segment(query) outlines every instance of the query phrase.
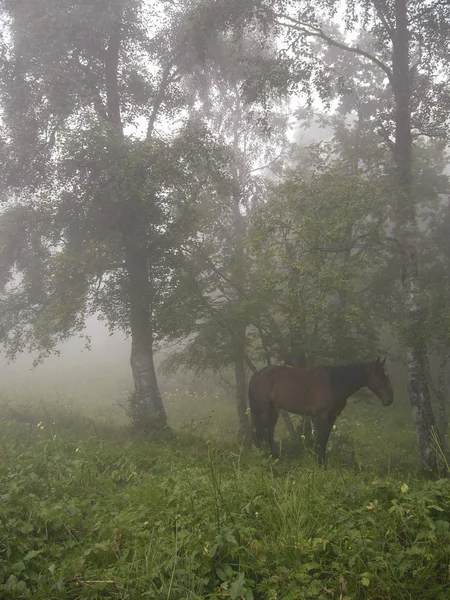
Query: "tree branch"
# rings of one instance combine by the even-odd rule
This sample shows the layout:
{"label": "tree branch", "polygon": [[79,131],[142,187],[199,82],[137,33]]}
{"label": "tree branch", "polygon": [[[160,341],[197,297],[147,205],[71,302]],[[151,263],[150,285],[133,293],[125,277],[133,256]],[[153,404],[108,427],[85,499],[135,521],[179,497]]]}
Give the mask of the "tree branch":
{"label": "tree branch", "polygon": [[244,355],[245,361],[248,367],[252,373],[254,373],[258,370],[246,352],[244,352]]}
{"label": "tree branch", "polygon": [[118,80],[119,58],[122,39],[122,26],[120,22],[115,22],[108,43],[105,56],[105,77],[106,99],[108,119],[115,127],[119,134],[123,134],[123,129],[121,120],[120,101],[120,97]]}
{"label": "tree branch", "polygon": [[[193,282],[198,294],[199,299],[203,305],[208,311],[213,318],[219,325],[223,329],[229,333],[234,340],[236,338],[236,334],[232,327],[228,326],[225,321],[221,318],[219,313],[207,300],[202,293],[195,278],[191,277],[192,282]],[[244,356],[245,362],[249,369],[254,373],[258,370],[250,358],[244,350]]]}
{"label": "tree branch", "polygon": [[283,150],[279,155],[274,158],[268,163],[262,166],[258,167],[256,167],[250,170],[250,174],[266,169],[266,168],[271,169],[271,166],[279,160],[286,154]]}
{"label": "tree branch", "polygon": [[386,8],[385,0],[374,0],[374,4],[376,12],[382,23],[386,29],[391,40],[393,42],[394,34],[394,27],[388,20],[388,15],[387,17],[388,12]]}
{"label": "tree branch", "polygon": [[403,246],[400,241],[392,236],[384,236],[384,239],[393,243],[402,251],[403,251]]}
{"label": "tree branch", "polygon": [[98,91],[97,84],[97,80],[95,75],[90,69],[87,65],[83,65],[79,59],[79,56],[75,56],[75,60],[78,66],[84,75],[87,86],[91,95],[93,106],[98,118],[101,120],[108,121],[108,116],[106,108],[100,95]]}
{"label": "tree branch", "polygon": [[377,132],[384,140],[388,146],[393,153],[395,145],[393,139],[392,141],[390,137],[388,132],[382,123],[381,122],[378,126],[379,128]]}
{"label": "tree branch", "polygon": [[437,0],[434,4],[426,6],[423,10],[417,13],[418,20],[419,19],[421,19],[428,14],[439,8],[448,8],[448,0]]}
{"label": "tree branch", "polygon": [[[321,39],[329,45],[354,54],[358,55],[367,59],[380,68],[387,76],[392,86],[393,83],[393,72],[385,63],[370,53],[362,49],[358,46],[354,47],[345,44],[336,40],[328,35],[319,27],[314,26],[310,24],[300,22],[295,19],[294,18],[284,14],[272,13],[272,15],[275,19],[275,23],[283,27],[287,27],[302,32],[305,36],[314,37]],[[279,19],[283,19],[288,22],[279,21]]]}
{"label": "tree branch", "polygon": [[164,70],[160,85],[152,106],[152,110],[149,119],[146,137],[148,142],[152,137],[155,124],[160,108],[164,101],[166,91],[169,85],[175,81],[180,74],[176,68],[172,73],[172,69],[175,64],[175,57]]}
{"label": "tree branch", "polygon": [[440,129],[438,128],[434,129],[430,128],[423,131],[416,127],[417,131],[412,132],[412,138],[417,139],[421,137],[435,138],[446,139],[449,133],[444,129]]}

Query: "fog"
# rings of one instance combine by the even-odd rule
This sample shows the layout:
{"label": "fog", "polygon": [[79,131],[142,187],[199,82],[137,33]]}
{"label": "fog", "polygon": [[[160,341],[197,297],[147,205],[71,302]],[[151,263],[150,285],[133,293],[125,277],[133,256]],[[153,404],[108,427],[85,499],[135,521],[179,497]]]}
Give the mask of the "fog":
{"label": "fog", "polygon": [[87,409],[111,407],[124,398],[132,387],[132,379],[129,364],[130,345],[123,335],[116,333],[111,336],[103,323],[95,318],[90,318],[87,323],[87,332],[91,339],[91,349],[86,349],[84,339],[73,338],[61,345],[59,355],[51,355],[41,365],[33,366],[34,355],[24,354],[18,357],[16,361],[8,362],[3,355],[0,360],[0,366],[2,378],[2,395],[8,398],[20,397],[22,401],[26,399],[59,400],[69,401],[78,407]]}

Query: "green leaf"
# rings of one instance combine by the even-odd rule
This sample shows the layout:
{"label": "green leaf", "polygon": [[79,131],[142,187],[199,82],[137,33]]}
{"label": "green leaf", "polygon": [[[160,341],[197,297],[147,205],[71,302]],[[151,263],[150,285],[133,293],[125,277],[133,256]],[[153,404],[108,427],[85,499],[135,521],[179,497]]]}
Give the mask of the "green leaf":
{"label": "green leaf", "polygon": [[19,531],[22,533],[26,534],[31,533],[34,529],[33,525],[31,525],[31,524],[27,522],[25,523],[19,527]]}
{"label": "green leaf", "polygon": [[231,584],[230,589],[230,596],[231,600],[235,600],[241,597],[246,591],[244,586],[245,578],[244,573],[240,572],[236,580]]}
{"label": "green leaf", "polygon": [[39,555],[44,551],[42,550],[38,550],[40,551],[29,551],[23,559],[26,562]]}

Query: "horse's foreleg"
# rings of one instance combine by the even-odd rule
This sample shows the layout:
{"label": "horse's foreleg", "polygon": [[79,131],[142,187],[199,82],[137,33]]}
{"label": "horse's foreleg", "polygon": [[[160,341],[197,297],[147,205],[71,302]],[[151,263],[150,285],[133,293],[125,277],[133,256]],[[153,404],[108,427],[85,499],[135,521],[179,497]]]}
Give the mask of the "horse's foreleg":
{"label": "horse's foreleg", "polygon": [[325,455],[327,443],[333,426],[336,419],[316,419],[314,424],[316,428],[316,446],[318,453],[318,461],[319,465],[324,466],[325,464]]}

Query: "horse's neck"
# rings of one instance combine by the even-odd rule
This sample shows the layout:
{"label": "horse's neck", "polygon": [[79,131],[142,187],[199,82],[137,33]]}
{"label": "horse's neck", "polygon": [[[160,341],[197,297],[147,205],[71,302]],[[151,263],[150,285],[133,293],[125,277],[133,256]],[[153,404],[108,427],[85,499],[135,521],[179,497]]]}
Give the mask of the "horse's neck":
{"label": "horse's neck", "polygon": [[346,380],[342,381],[338,395],[340,400],[345,401],[359,390],[367,385],[367,374],[365,369],[361,367],[354,376],[350,377]]}

